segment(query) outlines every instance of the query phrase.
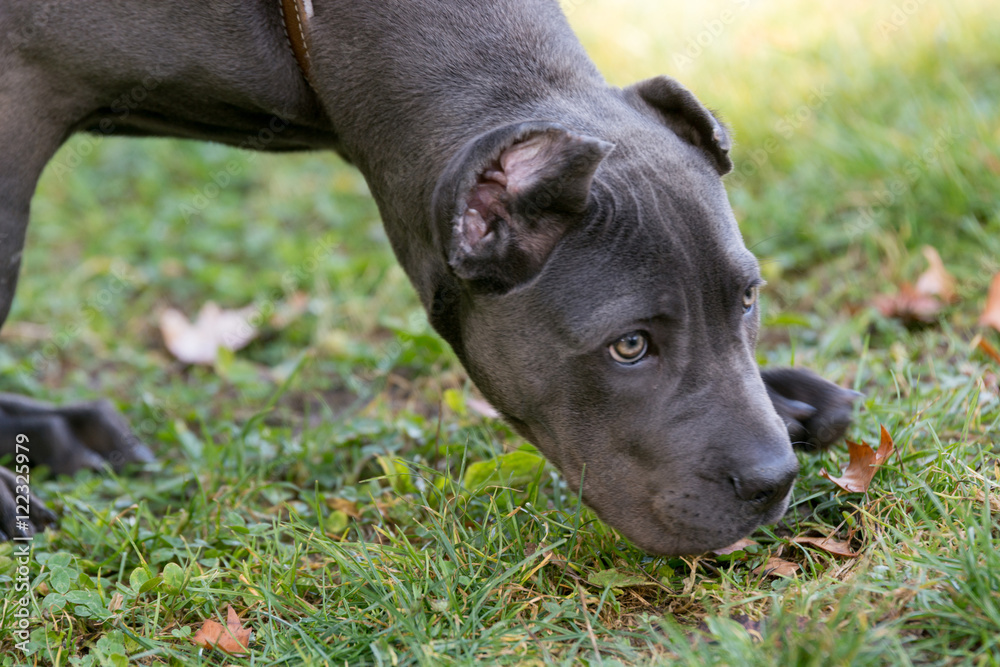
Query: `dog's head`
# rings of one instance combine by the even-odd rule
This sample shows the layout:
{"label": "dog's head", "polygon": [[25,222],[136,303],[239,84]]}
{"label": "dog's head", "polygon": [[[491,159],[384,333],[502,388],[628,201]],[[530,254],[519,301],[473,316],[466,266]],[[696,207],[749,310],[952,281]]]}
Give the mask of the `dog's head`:
{"label": "dog's head", "polygon": [[658,77],[618,92],[624,120],[598,138],[545,120],[500,127],[472,140],[454,157],[438,183],[434,201],[439,246],[451,271],[440,280],[430,311],[432,323],[454,347],[477,385],[512,425],[553,461],[599,516],[647,551],[669,554],[697,553],[724,546],[782,515],[798,467],[785,426],[772,407],[753,357],[759,324],[757,296],[761,281],[758,263],[744,245],[720,178],[731,168],[727,130],[689,92],[671,79]]}

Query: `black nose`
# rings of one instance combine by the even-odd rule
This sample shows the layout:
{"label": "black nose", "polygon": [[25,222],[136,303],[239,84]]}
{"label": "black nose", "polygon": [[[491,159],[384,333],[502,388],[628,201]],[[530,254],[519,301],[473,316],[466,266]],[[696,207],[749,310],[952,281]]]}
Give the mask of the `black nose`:
{"label": "black nose", "polygon": [[785,498],[793,484],[798,472],[797,463],[793,456],[790,462],[784,465],[777,465],[761,466],[744,471],[731,477],[737,496],[742,500],[753,503],[759,506],[761,510],[768,509]]}

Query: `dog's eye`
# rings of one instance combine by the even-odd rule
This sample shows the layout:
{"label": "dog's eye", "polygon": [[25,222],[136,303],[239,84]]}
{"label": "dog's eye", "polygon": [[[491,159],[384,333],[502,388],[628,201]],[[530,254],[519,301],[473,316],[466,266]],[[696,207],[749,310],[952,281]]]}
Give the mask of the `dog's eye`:
{"label": "dog's eye", "polygon": [[643,333],[638,331],[634,331],[624,335],[609,346],[609,351],[613,359],[619,363],[624,364],[633,364],[637,362],[645,356],[648,350],[649,344],[647,336]]}
{"label": "dog's eye", "polygon": [[744,313],[749,313],[753,308],[757,301],[759,293],[759,288],[756,286],[749,286],[743,294],[742,301],[743,303]]}

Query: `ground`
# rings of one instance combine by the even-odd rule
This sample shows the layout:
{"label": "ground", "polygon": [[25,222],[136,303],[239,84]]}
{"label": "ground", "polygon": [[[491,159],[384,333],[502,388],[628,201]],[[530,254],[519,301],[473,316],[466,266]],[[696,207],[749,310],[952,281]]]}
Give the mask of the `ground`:
{"label": "ground", "polygon": [[[840,492],[820,471],[838,473],[848,460],[844,446],[802,460],[792,508],[782,524],[757,530],[754,545],[729,556],[655,559],[634,548],[585,509],[549,465],[499,421],[486,417],[452,352],[432,332],[390,250],[361,176],[331,155],[263,156],[205,144],[78,137],[68,142],[50,166],[36,195],[23,277],[12,317],[0,338],[0,389],[57,401],[109,397],[159,455],[159,463],[129,476],[83,475],[71,481],[32,473],[31,486],[63,516],[59,528],[36,538],[30,569],[33,613],[26,653],[15,643],[16,561],[12,545],[0,545],[0,586],[4,591],[0,664],[466,664],[1000,664],[1000,364],[977,347],[977,335],[998,347],[1000,333],[978,325],[990,278],[1000,271],[1000,20],[991,0],[843,2],[834,9],[802,0],[651,3],[638,0],[566,0],[571,20],[603,72],[618,86],[659,73],[673,74],[724,117],[734,130],[736,170],[726,182],[747,243],[761,259],[766,280],[760,364],[805,366],[865,394],[848,437],[876,445],[883,424],[897,446],[865,494]],[[209,367],[185,366],[167,354],[156,322],[167,306],[192,314],[208,299],[227,307],[277,308],[257,341]],[[925,270],[924,245],[935,247],[957,282],[957,298],[921,324],[883,315],[873,304]],[[226,656],[191,641],[206,619],[225,620],[229,604],[253,632],[248,657]],[[847,559],[796,541],[799,536],[833,537],[861,555]],[[786,578],[759,569],[772,557],[798,565]]]}

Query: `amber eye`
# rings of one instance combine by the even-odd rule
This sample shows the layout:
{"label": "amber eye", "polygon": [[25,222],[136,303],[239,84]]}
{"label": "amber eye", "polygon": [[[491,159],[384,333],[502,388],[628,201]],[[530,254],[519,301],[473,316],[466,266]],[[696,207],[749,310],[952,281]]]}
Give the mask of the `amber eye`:
{"label": "amber eye", "polygon": [[757,301],[759,293],[759,288],[756,286],[752,286],[747,288],[743,295],[742,299],[744,311],[744,313],[749,313],[752,309]]}
{"label": "amber eye", "polygon": [[635,331],[624,335],[609,346],[609,351],[613,359],[622,364],[634,364],[644,357],[648,350],[649,345],[647,336],[641,332]]}

